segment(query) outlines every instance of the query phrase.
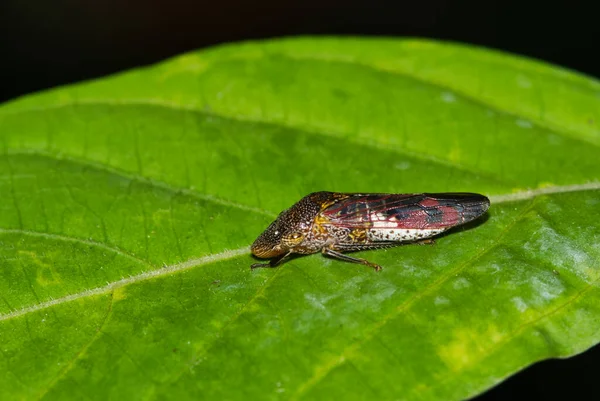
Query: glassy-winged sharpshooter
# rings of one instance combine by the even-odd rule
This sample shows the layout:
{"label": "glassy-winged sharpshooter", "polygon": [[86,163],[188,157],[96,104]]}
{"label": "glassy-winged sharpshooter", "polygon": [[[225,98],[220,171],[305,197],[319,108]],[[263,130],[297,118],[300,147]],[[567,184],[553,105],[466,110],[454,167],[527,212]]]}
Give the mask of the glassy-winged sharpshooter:
{"label": "glassy-winged sharpshooter", "polygon": [[315,192],[304,197],[290,208],[282,212],[278,217],[252,244],[251,251],[256,257],[270,259],[270,262],[253,264],[251,268],[262,267],[274,267],[282,263],[290,254],[309,254],[321,252],[325,255],[341,260],[371,266],[377,271],[381,270],[380,266],[366,260],[344,255],[345,252],[392,247],[403,243],[432,242],[428,239],[453,227],[467,223],[481,216],[488,210],[490,203],[488,198],[480,194],[470,193],[374,194],[322,192]]}

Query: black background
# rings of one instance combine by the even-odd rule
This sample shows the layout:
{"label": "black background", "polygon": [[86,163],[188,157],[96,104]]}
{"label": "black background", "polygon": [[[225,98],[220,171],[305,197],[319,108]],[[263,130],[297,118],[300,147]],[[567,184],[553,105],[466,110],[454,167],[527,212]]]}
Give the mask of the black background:
{"label": "black background", "polygon": [[[180,53],[224,42],[304,34],[414,36],[458,41],[485,46],[540,59],[600,78],[600,5],[595,1],[420,1],[291,0],[287,1],[261,0],[250,1],[224,0],[218,2],[171,0],[0,0],[1,101],[39,90],[96,77],[159,61]],[[535,400],[600,399],[594,381],[600,370],[600,346],[569,360],[550,360],[536,364],[479,397],[479,401],[502,400]]]}

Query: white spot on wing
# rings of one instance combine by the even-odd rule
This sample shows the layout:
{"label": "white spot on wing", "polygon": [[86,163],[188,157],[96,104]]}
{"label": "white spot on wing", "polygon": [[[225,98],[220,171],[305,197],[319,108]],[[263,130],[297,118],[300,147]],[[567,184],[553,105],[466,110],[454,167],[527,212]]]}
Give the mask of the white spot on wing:
{"label": "white spot on wing", "polygon": [[396,224],[392,222],[382,221],[376,221],[372,223],[374,229],[370,229],[367,234],[369,240],[374,241],[411,241],[429,238],[445,231],[445,229],[403,229],[395,228]]}
{"label": "white spot on wing", "polygon": [[376,220],[372,222],[373,226],[373,228],[378,229],[392,229],[397,228],[397,223],[385,220],[381,220],[377,217],[375,217],[379,220]]}
{"label": "white spot on wing", "polygon": [[387,218],[385,214],[381,213],[377,213],[376,212],[375,217],[378,221],[386,221],[386,217]]}

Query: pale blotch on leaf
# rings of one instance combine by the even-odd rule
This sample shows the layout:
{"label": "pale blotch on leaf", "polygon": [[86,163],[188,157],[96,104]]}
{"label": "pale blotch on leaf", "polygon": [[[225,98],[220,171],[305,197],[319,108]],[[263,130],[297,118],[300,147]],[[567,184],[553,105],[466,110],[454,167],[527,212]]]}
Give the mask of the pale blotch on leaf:
{"label": "pale blotch on leaf", "polygon": [[528,89],[532,87],[532,83],[529,78],[524,75],[520,74],[516,76],[516,79],[517,85],[522,88]]}
{"label": "pale blotch on leaf", "polygon": [[489,325],[482,333],[465,327],[456,329],[452,338],[447,344],[443,345],[438,349],[437,353],[445,364],[453,371],[460,371],[468,367],[475,365],[488,355],[489,350],[496,344],[502,341],[504,337],[501,331],[494,325]]}
{"label": "pale blotch on leaf", "polygon": [[528,306],[522,298],[518,297],[513,297],[511,300],[514,305],[518,311],[522,313],[526,311],[528,308]]}
{"label": "pale blotch on leaf", "polygon": [[472,284],[467,279],[463,277],[458,277],[460,278],[455,279],[453,283],[453,288],[457,290],[466,288],[470,286]]}
{"label": "pale blotch on leaf", "polygon": [[162,66],[161,74],[158,77],[159,81],[163,81],[175,76],[185,82],[180,76],[183,75],[187,75],[191,73],[197,74],[201,73],[208,68],[210,64],[197,54],[185,54],[173,60],[168,67]]}
{"label": "pale blotch on leaf", "polygon": [[557,202],[547,202],[544,204],[546,211],[547,211],[553,214],[557,214],[557,215],[563,211],[563,209],[559,203]]}
{"label": "pale blotch on leaf", "polygon": [[381,309],[381,304],[393,296],[397,292],[397,287],[389,284],[384,284],[371,293],[365,293],[360,296],[358,300],[360,306],[359,310],[365,310],[372,311]]}
{"label": "pale blotch on leaf", "polygon": [[395,169],[402,170],[407,170],[411,167],[411,163],[407,161],[403,161],[403,162],[398,163],[394,165]]}
{"label": "pale blotch on leaf", "polygon": [[127,298],[127,292],[125,287],[119,287],[121,288],[116,288],[113,292],[113,301],[118,301],[123,300]]}
{"label": "pale blotch on leaf", "polygon": [[501,266],[496,263],[491,263],[489,264],[481,264],[473,267],[473,270],[482,273],[489,275],[494,275],[501,272],[502,269]]}
{"label": "pale blotch on leaf", "polygon": [[61,283],[61,279],[59,274],[57,273],[52,265],[45,262],[39,258],[37,253],[32,251],[28,251],[18,250],[17,253],[22,259],[21,264],[24,266],[28,264],[26,261],[27,260],[36,267],[36,282],[41,286],[55,285]]}
{"label": "pale blotch on leaf", "polygon": [[549,133],[546,137],[548,144],[555,146],[561,146],[564,142],[564,141],[563,137],[560,136],[552,133]]}
{"label": "pale blotch on leaf", "polygon": [[[402,274],[408,277],[421,279],[430,277],[432,273],[429,269],[425,268],[422,266],[416,266],[412,264],[402,264],[401,269]],[[442,257],[434,259],[436,264],[442,265],[446,265],[446,258]]]}
{"label": "pale blotch on leaf", "polygon": [[[309,293],[305,293],[304,296],[305,300],[315,309],[322,310],[325,314],[329,315],[329,312],[323,302],[314,295]],[[324,299],[326,303],[330,298],[325,297],[327,298]]]}
{"label": "pale blotch on leaf", "polygon": [[[545,301],[549,301],[557,298],[563,293],[565,289],[563,285],[559,279],[553,275],[548,282],[540,280],[541,279],[535,276],[531,278],[531,285],[534,292],[538,295]],[[549,281],[552,280],[552,282]]]}
{"label": "pale blotch on leaf", "polygon": [[456,96],[451,92],[442,92],[441,94],[441,98],[443,102],[448,103],[452,103],[456,102]]}
{"label": "pale blotch on leaf", "polygon": [[532,121],[531,123],[530,121],[523,119],[516,119],[515,121],[516,125],[522,128],[529,129],[533,127]]}
{"label": "pale blotch on leaf", "polygon": [[558,233],[547,223],[543,221],[542,225],[534,234],[523,246],[524,249],[537,255],[547,258],[555,268],[568,268],[580,278],[586,282],[592,282],[598,279],[600,274],[597,270],[591,267],[594,263],[593,258],[584,251],[578,244],[574,243]]}
{"label": "pale blotch on leaf", "polygon": [[171,211],[168,209],[158,209],[153,213],[152,214],[152,222],[156,225],[160,226],[163,225],[167,225],[171,224],[171,216],[172,218]]}
{"label": "pale blotch on leaf", "polygon": [[274,390],[278,393],[282,393],[286,391],[284,387],[282,387],[282,383],[281,382],[277,382],[276,385],[276,389]]}

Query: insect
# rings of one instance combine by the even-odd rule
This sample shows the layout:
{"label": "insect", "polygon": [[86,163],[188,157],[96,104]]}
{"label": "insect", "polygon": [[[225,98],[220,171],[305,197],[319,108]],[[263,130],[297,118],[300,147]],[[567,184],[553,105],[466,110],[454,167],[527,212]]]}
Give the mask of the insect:
{"label": "insect", "polygon": [[306,196],[288,209],[282,212],[254,242],[250,248],[255,257],[271,259],[268,263],[255,263],[251,267],[274,267],[280,264],[291,254],[310,254],[319,252],[339,260],[367,265],[379,271],[382,267],[366,260],[345,255],[345,252],[384,248],[412,242],[433,242],[428,238],[442,233],[450,228],[467,223],[481,216],[488,210],[490,202],[487,197],[475,193],[387,194],[316,192]]}

